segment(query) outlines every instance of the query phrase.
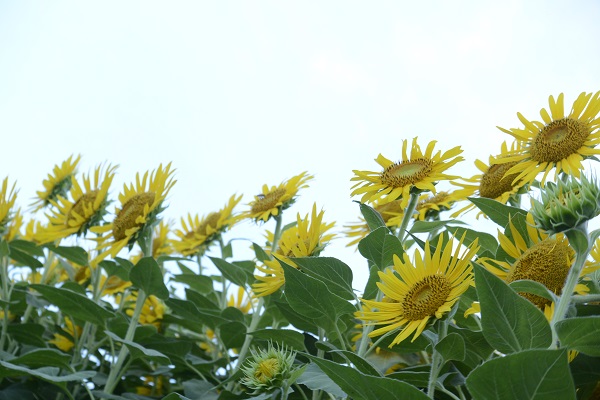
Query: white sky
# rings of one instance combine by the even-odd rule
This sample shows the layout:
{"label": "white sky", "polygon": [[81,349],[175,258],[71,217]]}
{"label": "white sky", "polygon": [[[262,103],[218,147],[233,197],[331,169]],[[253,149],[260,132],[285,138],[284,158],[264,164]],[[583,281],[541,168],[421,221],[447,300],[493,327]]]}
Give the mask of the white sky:
{"label": "white sky", "polygon": [[[120,165],[112,197],[136,174],[173,160],[179,181],[172,191],[165,217],[177,219],[189,212],[203,214],[221,208],[233,193],[244,194],[243,204],[248,203],[264,183],[276,184],[306,169],[317,177],[286,216],[286,222],[294,221],[296,212],[309,213],[313,201],[325,209],[325,221],[338,221],[338,229],[357,218],[359,208],[349,198],[352,169],[379,170],[373,159],[381,152],[390,159],[400,159],[401,141],[416,136],[424,148],[430,140],[439,140],[436,149],[445,150],[461,144],[466,160],[451,171],[468,178],[477,172],[472,162],[498,152],[501,141],[510,139],[495,127],[518,127],[517,111],[535,119],[550,95],[565,92],[567,105],[580,93],[600,90],[600,1],[484,1],[364,2],[352,1],[254,2],[58,1],[46,2],[0,0],[0,131],[3,151],[0,160],[0,177],[18,181],[20,206],[27,206],[52,167],[74,153],[82,153],[81,171],[86,171],[106,160]],[[341,238],[322,253],[345,260],[354,270],[357,290],[363,288],[366,277],[365,261],[345,246],[347,239]],[[227,237],[258,235],[259,230],[246,223]]]}

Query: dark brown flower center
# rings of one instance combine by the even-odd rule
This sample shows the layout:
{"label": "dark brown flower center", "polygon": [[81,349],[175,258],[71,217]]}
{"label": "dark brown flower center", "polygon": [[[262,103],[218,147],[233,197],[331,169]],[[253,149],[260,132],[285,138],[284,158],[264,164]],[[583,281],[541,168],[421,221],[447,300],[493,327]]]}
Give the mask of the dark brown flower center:
{"label": "dark brown flower center", "polygon": [[156,196],[154,192],[143,192],[145,193],[136,194],[125,203],[113,222],[113,235],[116,242],[126,238],[126,231],[132,228],[141,226],[141,223],[136,222],[137,218],[143,215],[143,212],[146,205],[151,206],[154,202]]}
{"label": "dark brown flower center", "polygon": [[503,194],[514,189],[512,183],[518,174],[506,175],[506,172],[515,165],[518,163],[516,161],[503,164],[494,164],[489,167],[488,171],[485,172],[481,178],[479,191],[480,197],[495,199],[499,197]]}
{"label": "dark brown flower center", "polygon": [[265,212],[275,207],[279,201],[286,193],[286,189],[282,188],[278,188],[274,190],[263,195],[263,194],[256,196],[257,200],[252,204],[251,211],[252,214],[260,213]]}
{"label": "dark brown flower center", "polygon": [[90,205],[94,203],[99,193],[97,189],[83,195],[77,200],[69,211],[67,215],[67,224],[75,220],[74,214],[76,214],[83,218],[86,218],[85,211],[86,208],[90,208]]}
{"label": "dark brown flower center", "polygon": [[381,175],[381,182],[388,186],[395,188],[414,184],[426,178],[431,173],[433,166],[432,160],[423,158],[416,159],[393,164],[386,168]]}
{"label": "dark brown flower center", "polygon": [[557,162],[566,158],[573,154],[577,153],[586,141],[590,133],[590,130],[588,125],[578,120],[569,118],[564,118],[559,120],[553,121],[540,130],[531,145],[530,151],[532,160],[539,162]]}
{"label": "dark brown flower center", "polygon": [[420,320],[428,316],[434,315],[437,310],[446,302],[451,291],[451,287],[445,276],[440,275],[432,275],[424,278],[412,286],[406,295],[402,303],[403,313],[405,318],[411,321]]}

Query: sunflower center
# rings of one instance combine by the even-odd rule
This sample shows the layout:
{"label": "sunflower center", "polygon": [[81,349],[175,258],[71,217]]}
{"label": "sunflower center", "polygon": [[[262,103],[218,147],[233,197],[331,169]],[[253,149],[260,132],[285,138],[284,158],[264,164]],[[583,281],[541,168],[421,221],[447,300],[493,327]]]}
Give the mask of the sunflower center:
{"label": "sunflower center", "polygon": [[212,212],[203,220],[198,229],[198,232],[204,235],[209,235],[208,231],[210,227],[212,231],[217,229],[219,218],[221,217],[220,212]]}
{"label": "sunflower center", "polygon": [[254,377],[260,382],[264,384],[265,383],[272,379],[274,375],[278,372],[279,368],[279,361],[275,358],[269,358],[258,363],[254,372]]}
{"label": "sunflower center", "polygon": [[559,120],[553,121],[542,128],[533,141],[530,152],[533,160],[539,162],[557,162],[564,159],[573,154],[577,153],[580,148],[584,145],[590,133],[588,125],[577,120],[569,118],[564,118]]}
{"label": "sunflower center", "polygon": [[126,232],[129,229],[141,226],[141,224],[136,221],[138,217],[143,216],[144,209],[146,205],[150,206],[154,203],[156,196],[154,192],[143,192],[145,193],[136,194],[126,202],[118,213],[113,222],[113,234],[115,241],[120,241],[127,237]]}
{"label": "sunflower center", "polygon": [[382,172],[381,177],[382,183],[388,186],[395,187],[402,187],[413,184],[422,180],[430,174],[432,170],[432,166],[433,162],[429,159],[423,158],[416,159],[393,164],[388,167]]}
{"label": "sunflower center", "polygon": [[70,222],[75,220],[76,218],[74,215],[75,213],[81,217],[86,218],[85,212],[85,208],[94,203],[99,193],[98,189],[93,191],[86,193],[79,198],[74,204],[67,214],[67,225]]}
{"label": "sunflower center", "polygon": [[492,164],[489,168],[482,176],[479,189],[480,197],[495,199],[499,197],[503,194],[512,190],[513,188],[512,182],[516,178],[518,174],[505,175],[508,170],[518,163],[516,161],[504,164]]}
{"label": "sunflower center", "polygon": [[405,297],[402,303],[403,313],[405,318],[411,321],[419,320],[432,315],[446,302],[451,291],[451,286],[445,277],[440,275],[432,275],[424,278],[412,286]]}
{"label": "sunflower center", "polygon": [[257,196],[258,199],[255,201],[251,208],[251,213],[258,213],[265,212],[275,207],[280,199],[286,192],[286,188],[278,188],[273,191],[263,194]]}
{"label": "sunflower center", "polygon": [[[570,267],[569,260],[569,246],[564,242],[553,239],[547,239],[536,244],[527,250],[517,259],[507,277],[507,283],[522,279],[527,279],[536,281],[542,284],[556,294],[560,294],[562,288],[568,273]],[[550,303],[548,299],[528,293],[519,293],[524,297],[541,308]]]}

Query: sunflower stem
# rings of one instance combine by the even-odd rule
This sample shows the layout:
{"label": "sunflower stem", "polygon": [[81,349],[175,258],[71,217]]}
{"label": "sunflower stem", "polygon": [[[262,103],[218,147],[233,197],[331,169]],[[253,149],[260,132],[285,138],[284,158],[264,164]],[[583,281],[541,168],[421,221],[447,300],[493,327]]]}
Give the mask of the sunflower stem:
{"label": "sunflower stem", "polygon": [[[127,347],[123,342],[117,358],[117,359],[109,374],[105,385],[104,392],[111,394],[121,377],[121,368],[129,352]],[[125,336],[124,341],[132,341],[134,337],[137,324],[147,296],[143,290],[139,289],[137,296],[136,305]]]}
{"label": "sunflower stem", "polygon": [[[48,277],[49,271],[52,264],[54,260],[54,252],[49,251],[44,263],[42,276],[39,284],[45,284]],[[21,324],[25,324],[27,322],[34,307],[30,304],[28,304],[23,316]]]}
{"label": "sunflower stem", "polygon": [[593,302],[600,302],[600,294],[589,294],[587,295],[573,295],[571,299],[573,303],[580,304],[588,303]]}
{"label": "sunflower stem", "polygon": [[281,212],[276,216],[274,218],[276,221],[276,225],[274,234],[273,239],[273,241],[271,249],[271,253],[273,253],[276,251],[281,234],[282,222],[282,216]]}
{"label": "sunflower stem", "polygon": [[[371,333],[374,328],[374,325],[363,324],[363,330],[362,334],[358,348],[357,353],[358,356],[363,357],[367,354],[369,339],[368,335]],[[375,301],[378,302],[382,301],[383,297],[383,292],[378,289]]]}
{"label": "sunflower stem", "polygon": [[[439,373],[443,365],[443,359],[440,353],[436,350],[434,345],[433,349],[430,374],[428,385],[427,395],[432,399],[434,399],[435,390]],[[441,342],[445,338],[447,334],[448,325],[449,321],[447,319],[442,321],[441,321],[439,330],[437,343]]]}
{"label": "sunflower stem", "polygon": [[0,278],[2,281],[2,299],[7,304],[2,306],[3,312],[3,320],[1,333],[0,340],[0,350],[4,351],[4,345],[7,338],[7,330],[9,319],[9,310],[10,294],[8,284],[9,280],[8,273],[8,256],[2,256],[0,260],[1,265],[0,266],[1,270],[0,271],[1,275]]}
{"label": "sunflower stem", "polygon": [[406,208],[405,207],[403,218],[397,234],[398,239],[403,242],[408,224],[412,217],[417,205],[419,197],[419,193],[411,193],[410,196],[409,202]]}
{"label": "sunflower stem", "polygon": [[570,244],[575,248],[576,253],[576,257],[572,267],[570,269],[567,278],[563,287],[551,321],[552,339],[551,349],[556,349],[558,346],[558,338],[556,330],[556,325],[566,317],[567,311],[573,297],[573,292],[579,280],[580,275],[592,247],[587,231],[587,224],[581,224],[574,228],[566,231],[565,234],[569,240]]}
{"label": "sunflower stem", "polygon": [[[319,341],[323,342],[325,339],[325,332],[323,328],[319,327],[318,326],[318,331]],[[314,390],[312,394],[312,400],[317,400],[321,398],[321,390]],[[320,348],[317,351],[317,357],[323,359],[325,355],[325,351]]]}

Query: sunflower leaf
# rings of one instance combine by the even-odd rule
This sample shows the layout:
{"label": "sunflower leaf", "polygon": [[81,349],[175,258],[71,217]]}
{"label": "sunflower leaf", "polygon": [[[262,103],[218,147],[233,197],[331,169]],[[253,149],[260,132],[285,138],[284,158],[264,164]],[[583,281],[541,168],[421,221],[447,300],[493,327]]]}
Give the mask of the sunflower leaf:
{"label": "sunflower leaf", "polygon": [[493,359],[481,365],[471,372],[467,378],[466,385],[474,399],[521,400],[575,400],[576,396],[574,384],[569,368],[566,350],[541,350],[529,350]]}
{"label": "sunflower leaf", "polygon": [[360,210],[370,230],[373,231],[381,227],[386,227],[385,221],[383,219],[380,213],[373,208],[363,203],[356,201],[359,204]]}
{"label": "sunflower leaf", "polygon": [[469,246],[477,239],[480,247],[477,253],[477,255],[481,257],[485,256],[489,256],[493,257],[496,253],[498,246],[498,242],[494,236],[490,234],[473,230],[468,228],[460,227],[453,227],[448,229],[455,237],[460,238],[464,236],[464,245]]}
{"label": "sunflower leaf", "polygon": [[532,303],[520,296],[503,281],[484,268],[474,263],[475,281],[481,308],[481,317],[482,331],[487,341],[497,350],[506,354],[534,348],[547,348],[551,342],[551,332],[550,327],[543,313]]}
{"label": "sunflower leaf", "polygon": [[477,197],[467,197],[474,204],[486,215],[494,222],[504,228],[508,225],[510,217],[519,214],[526,216],[527,212],[519,208],[506,205],[496,200],[492,199]]}
{"label": "sunflower leaf", "polygon": [[214,257],[209,257],[214,264],[224,276],[227,279],[238,286],[242,287],[246,287],[250,279],[246,270],[241,267],[234,264],[228,262],[223,259]]}
{"label": "sunflower leaf", "polygon": [[542,284],[536,281],[525,279],[512,281],[509,285],[512,289],[519,293],[524,292],[536,295],[544,298],[551,301],[556,301],[556,296]]}
{"label": "sunflower leaf", "polygon": [[61,246],[57,247],[49,244],[45,245],[49,250],[61,256],[70,261],[82,266],[87,266],[88,264],[89,258],[88,254],[83,248],[74,246],[74,247]]}
{"label": "sunflower leaf", "polygon": [[435,350],[439,352],[445,361],[455,360],[458,361],[464,361],[466,354],[466,349],[465,342],[462,336],[457,333],[450,333],[435,345]]}
{"label": "sunflower leaf", "polygon": [[572,349],[591,356],[600,356],[600,335],[597,334],[600,332],[600,316],[590,316],[584,317],[570,318],[557,323],[556,330],[562,346]]}
{"label": "sunflower leaf", "polygon": [[169,292],[165,284],[162,272],[158,264],[154,258],[150,257],[143,257],[131,270],[129,274],[129,278],[133,285],[142,290],[148,295],[154,295],[163,300],[169,298]]}
{"label": "sunflower leaf", "polygon": [[394,235],[392,235],[386,227],[380,227],[370,233],[358,243],[358,249],[361,255],[371,261],[378,266],[380,270],[384,270],[388,266],[393,265],[393,256],[396,255],[401,258],[404,252],[400,240]]}
{"label": "sunflower leaf", "polygon": [[350,267],[343,262],[333,257],[304,257],[302,258],[294,258],[293,261],[299,266],[300,270],[308,275],[325,283],[331,292],[347,300],[351,300],[355,298],[354,292],[352,286],[353,275]]}

